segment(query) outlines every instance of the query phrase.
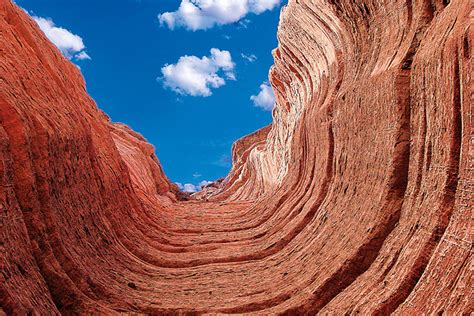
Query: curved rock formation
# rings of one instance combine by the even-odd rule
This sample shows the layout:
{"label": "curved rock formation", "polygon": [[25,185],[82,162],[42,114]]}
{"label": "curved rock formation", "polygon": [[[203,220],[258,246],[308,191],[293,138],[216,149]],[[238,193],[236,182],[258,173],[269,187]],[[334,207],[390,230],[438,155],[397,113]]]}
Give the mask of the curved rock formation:
{"label": "curved rock formation", "polygon": [[277,97],[273,124],[234,144],[234,169],[208,201],[176,201],[177,188],[166,179],[152,148],[141,136],[122,125],[112,124],[87,95],[81,73],[50,44],[33,21],[9,0],[0,0],[0,201],[1,235],[0,314],[114,313],[183,314],[219,313],[290,314],[468,314],[472,312],[474,175],[474,142],[472,101],[472,3],[468,0],[392,0],[293,0],[282,10],[275,61],[269,76]]}

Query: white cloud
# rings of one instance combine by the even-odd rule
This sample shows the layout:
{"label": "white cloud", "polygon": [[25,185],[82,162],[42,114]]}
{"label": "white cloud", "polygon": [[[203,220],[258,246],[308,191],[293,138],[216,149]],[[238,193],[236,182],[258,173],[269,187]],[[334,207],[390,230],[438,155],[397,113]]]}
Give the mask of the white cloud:
{"label": "white cloud", "polygon": [[192,176],[195,178],[198,178],[202,176],[201,174],[196,172],[195,174],[194,172]]}
{"label": "white cloud", "polygon": [[239,20],[238,27],[240,29],[247,29],[249,25],[251,22],[252,21],[248,19],[244,19],[240,21]]}
{"label": "white cloud", "polygon": [[193,193],[198,191],[198,187],[192,184],[188,183],[183,185],[183,184],[179,182],[175,182],[175,183],[181,191],[189,193]]}
{"label": "white cloud", "polygon": [[273,108],[275,101],[275,97],[272,88],[268,82],[265,82],[260,85],[260,91],[257,95],[253,95],[249,98],[254,102],[255,106],[259,107],[266,111],[271,111]]}
{"label": "white cloud", "polygon": [[248,55],[243,53],[241,53],[241,57],[249,62],[253,63],[254,62],[257,60],[257,56],[253,54]]}
{"label": "white cloud", "polygon": [[268,10],[272,10],[274,8],[279,6],[281,2],[281,0],[248,0],[249,4],[250,12],[257,14],[260,14]]}
{"label": "white cloud", "polygon": [[224,85],[226,81],[222,76],[222,74],[229,80],[235,80],[234,69],[235,65],[229,52],[225,50],[220,50],[216,48],[210,49],[211,55],[200,58],[195,56],[181,56],[176,64],[165,65],[161,70],[163,83],[165,87],[169,88],[180,94],[195,96],[208,96],[212,95],[211,89],[219,88]]}
{"label": "white cloud", "polygon": [[281,0],[182,0],[177,11],[171,12],[166,12],[158,15],[158,19],[161,25],[166,25],[172,30],[176,27],[184,27],[193,31],[211,28],[216,25],[221,25],[233,23],[239,21],[249,13],[260,14],[268,10],[271,10],[280,5]]}
{"label": "white cloud", "polygon": [[200,190],[201,190],[206,186],[213,183],[213,181],[208,181],[204,180],[200,182],[199,185]]}
{"label": "white cloud", "polygon": [[209,181],[203,180],[197,185],[196,185],[189,183],[184,184],[177,182],[175,183],[181,191],[189,193],[193,193],[201,191],[203,187],[212,183],[213,183],[213,181]]}
{"label": "white cloud", "polygon": [[90,59],[92,58],[85,52],[85,46],[81,37],[72,33],[68,30],[64,28],[56,26],[53,21],[49,18],[45,18],[36,16],[32,16],[46,36],[68,59],[75,59],[79,60]]}
{"label": "white cloud", "polygon": [[86,60],[86,59],[90,60],[91,58],[85,51],[81,51],[81,52],[75,55],[75,58],[79,60]]}
{"label": "white cloud", "polygon": [[186,184],[184,184],[183,192],[184,190],[184,192],[193,193],[198,191],[198,187],[192,184],[188,183]]}

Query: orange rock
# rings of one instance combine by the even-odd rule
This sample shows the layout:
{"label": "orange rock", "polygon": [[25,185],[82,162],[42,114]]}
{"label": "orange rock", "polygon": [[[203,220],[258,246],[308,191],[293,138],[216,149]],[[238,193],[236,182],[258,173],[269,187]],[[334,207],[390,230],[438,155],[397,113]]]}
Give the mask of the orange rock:
{"label": "orange rock", "polygon": [[81,73],[49,42],[28,15],[8,0],[0,0],[0,229],[1,235],[0,314],[112,313],[181,314],[192,313],[317,314],[468,314],[472,312],[473,257],[472,252],[474,193],[474,168],[472,94],[472,7],[469,0],[437,1],[359,1],[291,0],[282,11],[278,34],[279,46],[274,52],[275,64],[269,74],[277,98],[273,123],[233,144],[233,168],[225,181],[186,201],[165,176],[151,145],[124,125],[111,123],[87,94]]}

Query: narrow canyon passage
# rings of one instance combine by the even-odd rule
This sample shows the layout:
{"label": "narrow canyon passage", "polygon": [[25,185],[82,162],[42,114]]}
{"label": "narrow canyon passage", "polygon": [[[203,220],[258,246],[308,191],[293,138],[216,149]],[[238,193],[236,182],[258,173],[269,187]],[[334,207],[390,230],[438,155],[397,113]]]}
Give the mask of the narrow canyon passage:
{"label": "narrow canyon passage", "polygon": [[164,173],[151,144],[123,124],[112,123],[88,95],[80,71],[53,46],[26,13],[9,0],[0,1],[0,211],[1,237],[0,314],[190,314],[249,313],[257,315],[370,314],[435,314],[459,315],[472,313],[474,176],[474,145],[472,91],[472,1],[291,0],[282,11],[270,80],[277,98],[272,124],[233,143],[233,168],[217,189],[206,189],[187,201]]}

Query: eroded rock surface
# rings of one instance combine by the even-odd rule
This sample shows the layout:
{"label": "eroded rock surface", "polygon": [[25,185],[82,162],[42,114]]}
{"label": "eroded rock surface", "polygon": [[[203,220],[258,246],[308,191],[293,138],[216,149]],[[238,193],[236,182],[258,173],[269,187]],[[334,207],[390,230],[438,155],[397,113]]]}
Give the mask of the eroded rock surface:
{"label": "eroded rock surface", "polygon": [[273,124],[235,143],[233,171],[206,200],[176,201],[177,188],[167,180],[150,144],[125,126],[111,123],[87,94],[80,72],[49,43],[33,21],[9,0],[0,0],[0,255],[0,314],[107,313],[131,312],[156,314],[203,313],[306,314],[324,313],[399,314],[468,314],[472,312],[474,175],[474,147],[472,89],[472,2],[468,0],[376,1],[291,0],[282,11],[275,60],[270,76],[277,98]]}

